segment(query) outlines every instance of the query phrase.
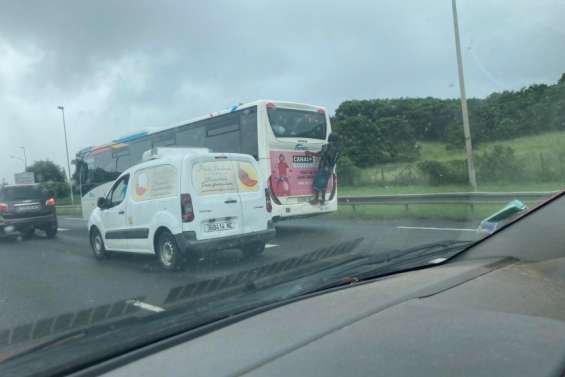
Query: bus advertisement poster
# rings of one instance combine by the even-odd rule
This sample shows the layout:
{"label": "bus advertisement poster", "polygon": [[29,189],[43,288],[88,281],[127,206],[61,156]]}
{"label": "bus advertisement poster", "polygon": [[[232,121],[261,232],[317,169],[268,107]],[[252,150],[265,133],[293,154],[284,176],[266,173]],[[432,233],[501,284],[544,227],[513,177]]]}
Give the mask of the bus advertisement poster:
{"label": "bus advertisement poster", "polygon": [[277,197],[300,196],[309,196],[313,195],[313,191],[312,187],[315,174],[319,164],[319,157],[315,155],[308,155],[303,151],[271,150],[270,156],[272,183],[272,189]]}

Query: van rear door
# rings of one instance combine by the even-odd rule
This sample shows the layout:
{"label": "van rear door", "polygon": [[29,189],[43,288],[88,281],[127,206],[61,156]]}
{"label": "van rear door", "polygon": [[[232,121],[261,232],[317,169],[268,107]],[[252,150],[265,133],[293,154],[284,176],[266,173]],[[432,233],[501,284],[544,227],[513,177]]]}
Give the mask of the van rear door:
{"label": "van rear door", "polygon": [[242,205],[243,213],[243,220],[242,229],[244,233],[254,232],[267,229],[267,224],[269,217],[266,207],[265,183],[260,178],[258,171],[257,165],[253,159],[245,160],[242,159],[234,162],[236,166],[239,194]]}
{"label": "van rear door", "polygon": [[195,230],[198,240],[215,238],[241,234],[243,225],[242,206],[238,191],[235,162],[222,155],[213,155],[199,158],[186,164],[193,166],[185,166],[186,170],[191,176],[193,190],[191,190],[194,219],[191,223],[183,223],[183,230]]}

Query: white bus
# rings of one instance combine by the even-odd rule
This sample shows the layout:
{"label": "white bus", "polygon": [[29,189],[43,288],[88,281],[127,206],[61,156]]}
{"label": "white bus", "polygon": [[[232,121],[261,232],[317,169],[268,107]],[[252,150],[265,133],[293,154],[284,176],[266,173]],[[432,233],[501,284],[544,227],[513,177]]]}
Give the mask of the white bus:
{"label": "white bus", "polygon": [[[308,216],[337,211],[337,179],[334,173],[328,184],[325,204],[311,204],[313,179],[318,165],[318,157],[305,152],[318,152],[327,141],[331,129],[329,117],[324,107],[281,101],[259,100],[205,116],[154,132],[139,132],[97,147],[89,147],[78,152],[75,162],[76,168],[74,179],[81,186],[83,216],[88,217],[95,206],[97,198],[105,194],[113,180],[130,166],[140,163],[144,152],[158,146],[194,147],[207,148],[214,152],[228,152],[249,154],[258,160],[263,177],[268,180],[273,202],[273,215],[276,220],[300,216]],[[257,177],[244,177],[244,179],[254,179]]]}

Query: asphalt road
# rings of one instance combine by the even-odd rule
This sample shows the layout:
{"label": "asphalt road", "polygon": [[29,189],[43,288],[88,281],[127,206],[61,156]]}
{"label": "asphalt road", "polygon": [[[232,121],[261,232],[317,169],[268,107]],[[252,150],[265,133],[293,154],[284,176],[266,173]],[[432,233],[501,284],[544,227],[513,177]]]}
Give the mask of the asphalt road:
{"label": "asphalt road", "polygon": [[477,224],[448,221],[414,220],[387,220],[359,221],[330,219],[324,217],[283,222],[277,226],[277,237],[269,245],[264,254],[254,259],[244,259],[238,250],[225,250],[204,257],[179,272],[168,272],[161,270],[154,257],[125,254],[115,256],[102,262],[95,260],[91,254],[84,220],[64,217],[59,219],[60,230],[57,239],[49,240],[39,233],[30,240],[14,240],[0,239],[0,331],[45,318],[130,298],[143,297],[144,303],[160,308],[171,288],[193,282],[251,269],[289,258],[299,256],[329,245],[362,237],[363,241],[356,250],[376,253],[405,248],[428,242],[450,239],[476,239],[477,235],[473,230]]}

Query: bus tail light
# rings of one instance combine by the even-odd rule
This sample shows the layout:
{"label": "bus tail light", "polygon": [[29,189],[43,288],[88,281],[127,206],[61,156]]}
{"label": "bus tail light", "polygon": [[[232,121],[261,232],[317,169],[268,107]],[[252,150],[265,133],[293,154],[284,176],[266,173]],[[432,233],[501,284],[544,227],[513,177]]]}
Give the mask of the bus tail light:
{"label": "bus tail light", "polygon": [[271,189],[267,188],[265,190],[266,208],[268,213],[271,213],[272,211],[272,206],[270,190]]}
{"label": "bus tail light", "polygon": [[332,176],[332,189],[329,200],[333,200],[336,194],[337,190],[337,177],[335,173]]}
{"label": "bus tail light", "polygon": [[269,191],[271,197],[274,203],[278,205],[282,205],[280,201],[274,192],[272,182],[272,176],[270,176],[268,181]]}
{"label": "bus tail light", "polygon": [[269,101],[266,105],[267,109],[273,109],[275,107],[274,103],[270,102]]}
{"label": "bus tail light", "polygon": [[45,203],[46,206],[50,207],[54,207],[56,204],[56,200],[53,198],[49,198]]}
{"label": "bus tail light", "polygon": [[0,214],[8,212],[8,205],[5,203],[0,202]]}
{"label": "bus tail light", "polygon": [[324,114],[325,112],[324,108],[318,108],[317,111],[319,113]]}
{"label": "bus tail light", "polygon": [[181,204],[181,209],[182,221],[185,222],[191,222],[195,219],[194,213],[192,199],[190,194],[181,194],[180,198]]}

